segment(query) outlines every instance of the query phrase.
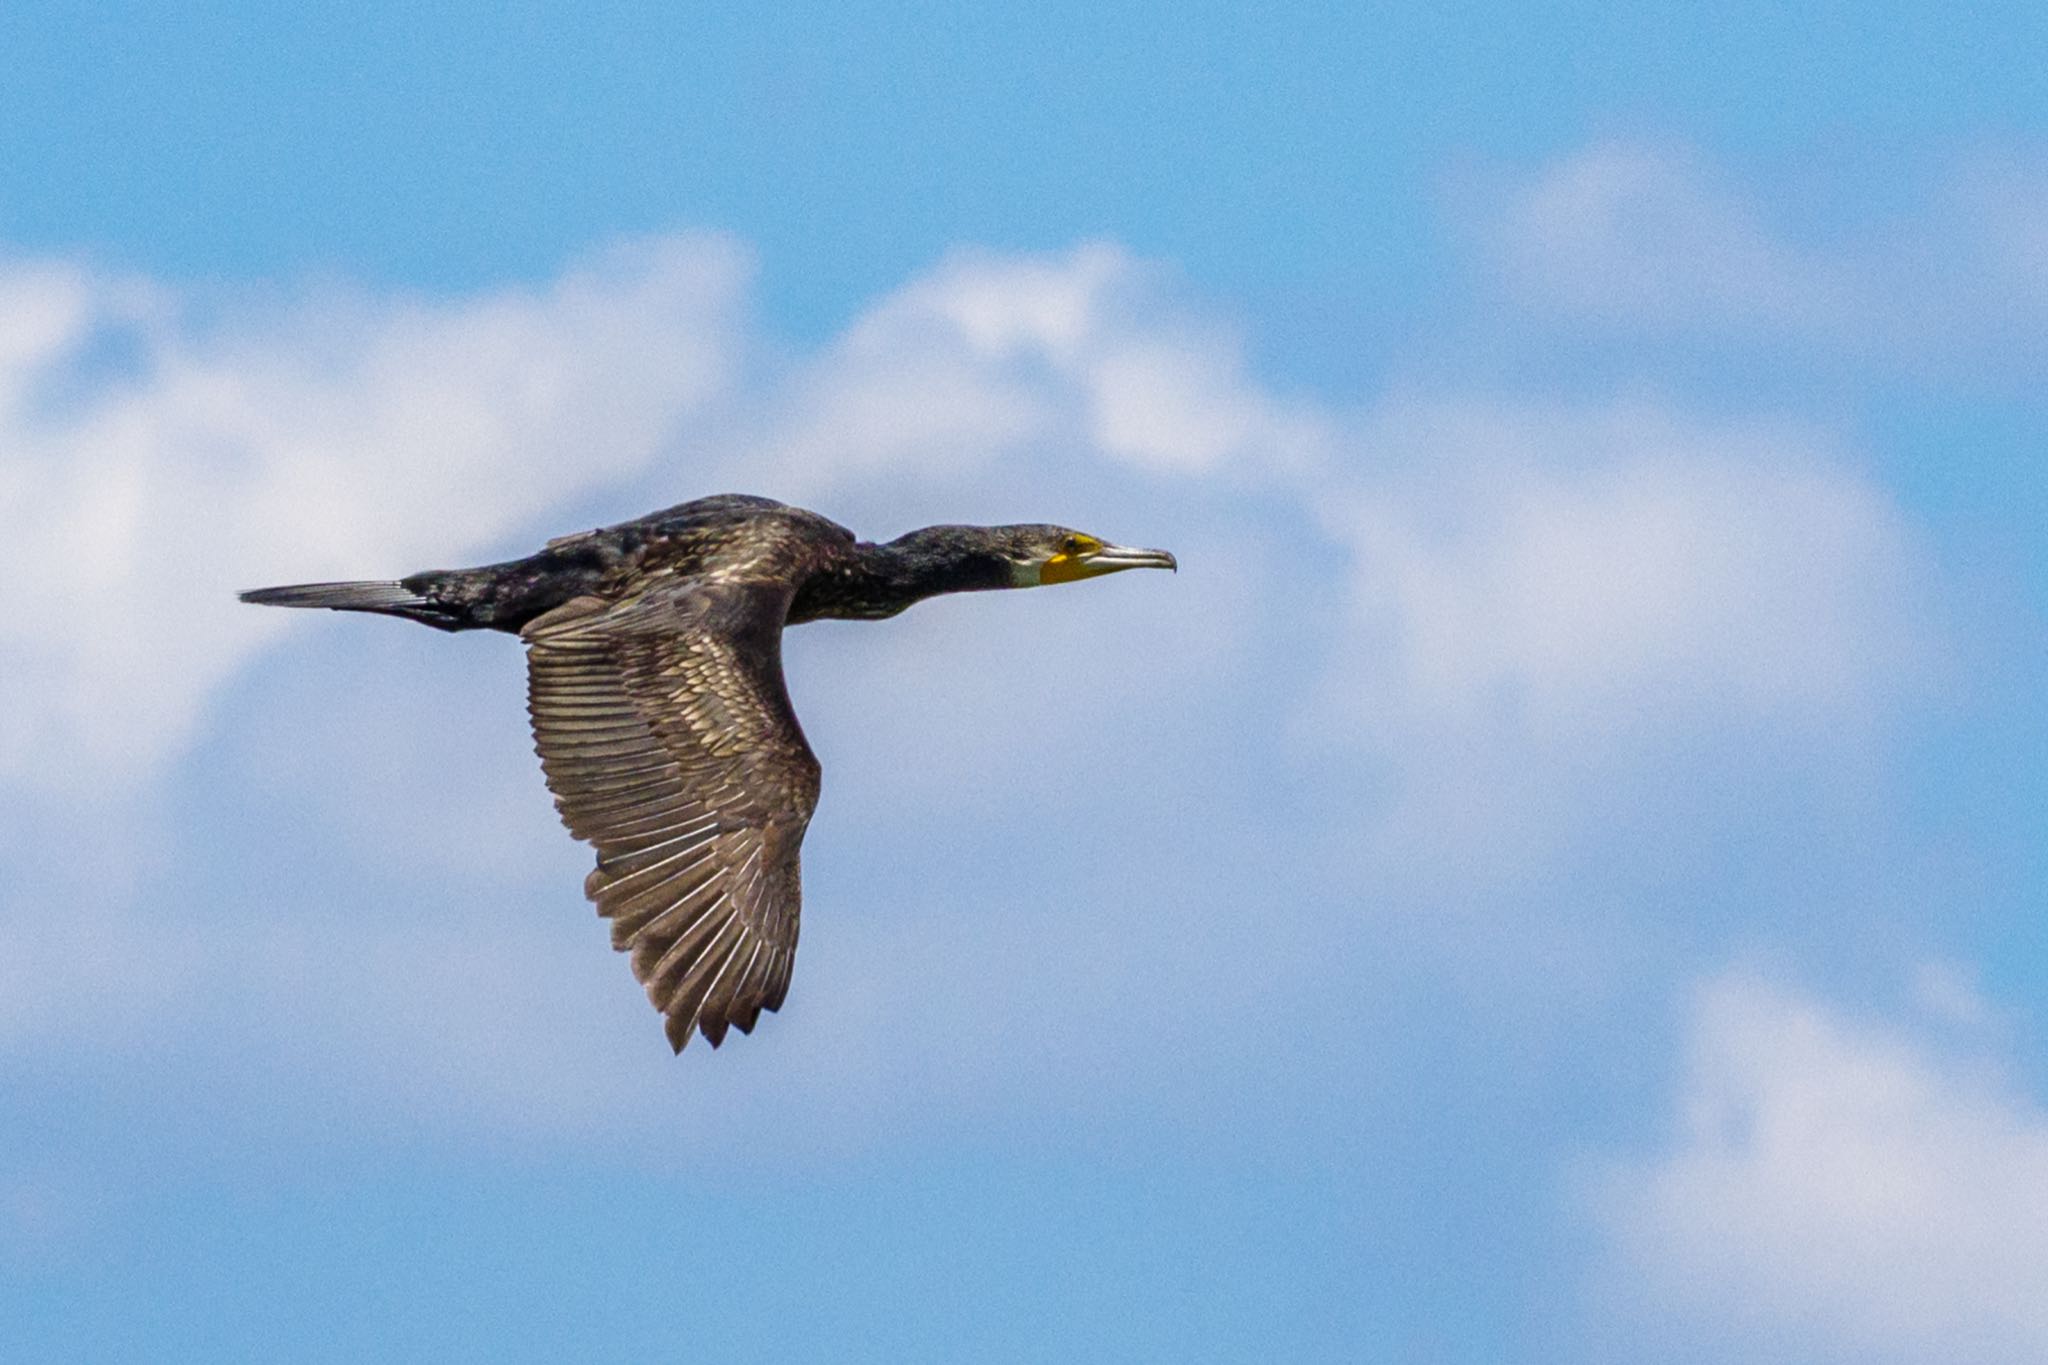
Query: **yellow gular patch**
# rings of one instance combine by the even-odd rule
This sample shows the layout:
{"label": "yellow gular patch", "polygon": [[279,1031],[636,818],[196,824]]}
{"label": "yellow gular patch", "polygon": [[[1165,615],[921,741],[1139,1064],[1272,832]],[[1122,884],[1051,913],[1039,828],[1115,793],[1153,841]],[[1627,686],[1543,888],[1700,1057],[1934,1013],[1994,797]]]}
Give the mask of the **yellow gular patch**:
{"label": "yellow gular patch", "polygon": [[1040,582],[1047,585],[1071,581],[1088,576],[1089,571],[1083,561],[1072,555],[1062,552],[1055,555],[1045,561],[1040,570]]}
{"label": "yellow gular patch", "polygon": [[1103,541],[1083,533],[1074,533],[1067,536],[1060,549],[1041,566],[1040,584],[1051,584],[1069,581],[1094,575],[1098,571],[1090,567],[1086,559],[1103,549]]}

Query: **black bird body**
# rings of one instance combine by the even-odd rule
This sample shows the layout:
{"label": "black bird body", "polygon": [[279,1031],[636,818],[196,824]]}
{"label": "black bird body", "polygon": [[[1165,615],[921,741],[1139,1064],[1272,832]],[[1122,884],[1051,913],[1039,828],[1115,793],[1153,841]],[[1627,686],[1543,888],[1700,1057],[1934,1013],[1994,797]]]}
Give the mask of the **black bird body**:
{"label": "black bird body", "polygon": [[878,545],[815,513],[762,498],[722,494],[611,526],[555,539],[533,556],[479,568],[426,571],[399,580],[301,585],[244,592],[246,602],[391,614],[449,631],[488,629],[521,635],[529,652],[529,711],[544,772],[570,832],[596,846],[598,861],[585,886],[666,1022],[669,1041],[678,1052],[697,1030],[716,1047],[733,1025],[745,1032],[784,1000],[796,943],[800,894],[798,850],[819,792],[819,772],[782,682],[779,639],[784,626],[825,618],[880,619],[934,594],[1064,582],[1135,567],[1175,567],[1164,551],[1126,550],[1054,525],[930,527]]}
{"label": "black bird body", "polygon": [[[1020,586],[1002,549],[1070,534],[1051,525],[1001,527],[933,526],[883,545],[858,541],[850,530],[816,513],[759,497],[720,494],[604,528],[557,538],[535,555],[472,569],[423,571],[391,584],[319,584],[245,592],[243,600],[270,605],[326,606],[401,615],[444,630],[493,629],[517,634],[528,622],[578,595],[620,600],[661,576],[703,583],[764,582],[793,588],[786,625],[827,618],[883,619],[936,594]],[[361,601],[339,601],[346,589],[360,589]]]}

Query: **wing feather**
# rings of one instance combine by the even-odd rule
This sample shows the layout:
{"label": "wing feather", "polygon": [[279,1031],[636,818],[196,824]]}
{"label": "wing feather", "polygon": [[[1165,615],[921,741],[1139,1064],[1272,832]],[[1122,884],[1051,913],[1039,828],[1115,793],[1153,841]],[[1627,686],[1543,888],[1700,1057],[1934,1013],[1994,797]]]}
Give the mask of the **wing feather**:
{"label": "wing feather", "polygon": [[529,710],[544,771],[566,826],[597,849],[597,863],[584,886],[665,1022],[669,1042],[678,1052],[696,1032],[718,1047],[732,1026],[749,1033],[763,1010],[777,1010],[786,996],[800,915],[799,848],[818,794],[818,767],[787,700],[778,647],[790,590],[773,584],[668,584],[618,604],[581,597],[531,623],[523,633],[529,645]]}

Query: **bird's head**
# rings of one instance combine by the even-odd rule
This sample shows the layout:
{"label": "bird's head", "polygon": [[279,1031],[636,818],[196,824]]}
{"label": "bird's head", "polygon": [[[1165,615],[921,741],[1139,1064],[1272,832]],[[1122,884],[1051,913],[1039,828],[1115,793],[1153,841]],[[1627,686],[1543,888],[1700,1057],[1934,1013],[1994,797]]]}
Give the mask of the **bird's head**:
{"label": "bird's head", "polygon": [[1027,587],[1068,582],[1136,568],[1160,568],[1177,571],[1175,556],[1165,550],[1129,548],[1111,544],[1093,535],[1054,525],[1033,524],[991,528],[1010,571],[1010,586]]}
{"label": "bird's head", "polygon": [[995,526],[941,525],[911,532],[879,548],[904,579],[900,586],[904,602],[939,593],[1039,586],[1099,576],[1130,568],[1177,568],[1174,556],[1166,551],[1120,547],[1083,532],[1047,524]]}

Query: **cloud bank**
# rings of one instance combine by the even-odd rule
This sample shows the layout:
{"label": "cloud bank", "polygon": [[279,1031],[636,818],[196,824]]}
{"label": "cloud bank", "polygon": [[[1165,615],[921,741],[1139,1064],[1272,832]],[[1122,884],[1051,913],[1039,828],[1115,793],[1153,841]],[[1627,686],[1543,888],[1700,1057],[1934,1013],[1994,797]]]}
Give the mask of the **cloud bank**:
{"label": "cloud bank", "polygon": [[1255,492],[1348,557],[1353,613],[1343,638],[1361,737],[1385,744],[1420,721],[1492,737],[1506,711],[1531,732],[1638,724],[1652,711],[1824,716],[1884,706],[1929,638],[1912,596],[1927,570],[1897,509],[1820,435],[1790,425],[1713,423],[1638,401],[1545,408],[1456,393],[1332,408],[1276,394],[1250,375],[1229,328],[1179,299],[1166,273],[1108,246],[1045,257],[959,256],[879,302],[813,355],[783,355],[749,320],[744,255],[720,238],[673,238],[618,248],[571,267],[551,285],[451,300],[327,293],[221,303],[68,264],[15,264],[0,282],[17,306],[0,352],[0,425],[10,445],[5,543],[35,591],[3,627],[19,690],[0,740],[0,774],[19,785],[145,781],[186,743],[206,698],[285,621],[236,607],[233,589],[271,579],[374,574],[471,558],[559,508],[652,476],[678,494],[731,485],[877,508],[999,488],[1119,466],[1144,478],[1145,496],[1186,504]]}
{"label": "cloud bank", "polygon": [[[2037,159],[1988,153],[1948,160],[1930,172],[1887,170],[1886,191],[1904,201],[1894,213],[1845,222],[1803,221],[1781,195],[1776,204],[1685,150],[1617,139],[1591,145],[1483,196],[1471,217],[1486,265],[1509,297],[1522,307],[1613,335],[1742,344],[1801,368],[1845,364],[1975,389],[2036,382],[2048,367],[2048,180]],[[1794,168],[1789,178],[1806,179],[1811,168]]]}
{"label": "cloud bank", "polygon": [[1689,1021],[1685,1066],[1666,1147],[1611,1171],[1601,1201],[1613,1255],[1605,1283],[1649,1332],[1682,1324],[1747,1360],[2020,1362],[2048,1353],[2048,1305],[2040,1291],[2041,1266],[2048,1265],[2048,1111],[2021,1090],[2004,1062],[1987,1005],[1950,971],[1927,970],[1915,1014],[1901,1021],[1866,1018],[1746,974],[1720,976],[1699,987]]}
{"label": "cloud bank", "polygon": [[[1311,1054],[1318,1028],[1362,1039],[1360,980],[1301,990],[1420,884],[1429,909],[1473,886],[1522,885],[1561,848],[1586,853],[1673,783],[1673,756],[1718,749],[1760,755],[1748,768],[1683,767],[1731,808],[1758,782],[1878,751],[1939,672],[1938,573],[1915,528],[1838,432],[1768,414],[1729,420],[1634,396],[1541,401],[1455,387],[1318,401],[1261,380],[1231,324],[1164,269],[1107,244],[1036,256],[961,252],[874,302],[817,347],[789,347],[755,319],[746,253],[725,239],[684,235],[601,250],[543,284],[440,299],[334,288],[224,297],[47,260],[1,266],[0,437],[11,451],[0,536],[38,591],[1,629],[14,692],[0,739],[0,787],[49,806],[40,849],[77,844],[95,799],[126,798],[171,849],[107,849],[92,879],[30,848],[0,930],[22,988],[0,1019],[0,1042],[24,1058],[67,1047],[117,1059],[146,1042],[105,1022],[142,1002],[157,1046],[249,1096],[305,1071],[428,1125],[572,1139],[689,1131],[712,1152],[744,1148],[780,1114],[895,1115],[833,1129],[851,1145],[921,1117],[1120,1112],[1138,1091],[1074,1087],[1073,1074],[1161,1076],[1153,1102],[1196,1123],[1230,1110],[1262,1073],[1258,1036],[1215,1021],[1274,1017]],[[793,690],[828,767],[807,884],[838,916],[804,941],[803,1000],[748,1047],[778,1050],[775,1092],[729,1068],[649,1117],[657,1054],[643,1005],[572,895],[585,855],[555,829],[518,729],[516,651],[428,652],[395,630],[242,608],[231,593],[258,582],[393,573],[512,552],[573,525],[727,488],[801,499],[878,536],[924,521],[1064,516],[1182,553],[1176,591],[931,605],[886,628],[813,627],[791,643]],[[1100,849],[1014,875],[1020,826],[1081,851],[1104,829],[1138,830],[1149,853]],[[204,890],[166,910],[149,898],[171,873]],[[152,971],[123,977],[134,944],[149,943]]]}

